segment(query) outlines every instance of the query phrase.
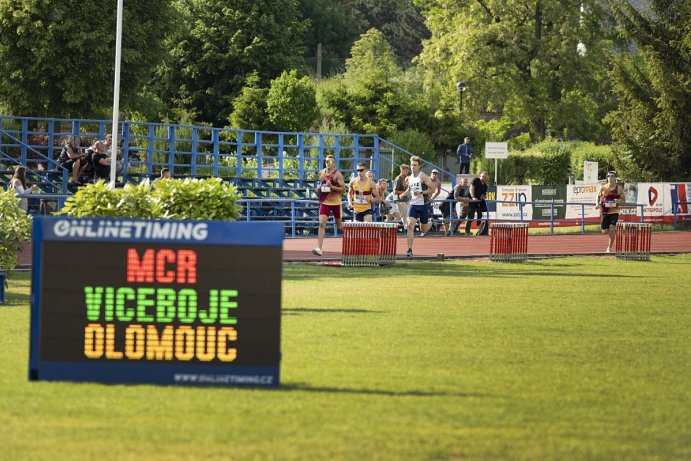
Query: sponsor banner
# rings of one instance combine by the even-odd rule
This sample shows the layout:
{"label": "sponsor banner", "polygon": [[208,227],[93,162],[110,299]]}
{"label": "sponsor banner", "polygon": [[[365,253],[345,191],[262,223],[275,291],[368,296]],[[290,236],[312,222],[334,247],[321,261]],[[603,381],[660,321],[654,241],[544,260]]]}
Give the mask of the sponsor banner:
{"label": "sponsor banner", "polygon": [[495,201],[497,198],[497,186],[493,185],[489,185],[488,190],[486,196],[489,219],[496,219],[496,213],[497,205]]}
{"label": "sponsor banner", "polygon": [[638,183],[627,183],[623,185],[625,204],[620,206],[620,216],[640,216],[640,208],[642,207],[637,206],[638,200],[637,198],[638,194]]}
{"label": "sponsor banner", "polygon": [[642,206],[643,217],[646,222],[662,222],[665,209],[665,190],[664,183],[638,183],[637,198],[637,203]]}
{"label": "sponsor banner", "polygon": [[664,205],[664,212],[665,216],[670,215],[673,221],[675,209],[676,207],[676,213],[677,221],[687,221],[691,220],[691,204],[684,202],[691,202],[691,183],[664,183],[664,194],[665,198]]}
{"label": "sponsor banner", "polygon": [[[570,204],[566,206],[565,218],[569,219],[579,219],[583,217],[588,218],[599,218],[600,214],[599,210],[595,208],[598,192],[602,184],[584,184],[580,185],[570,185],[566,186],[567,190],[567,202]],[[586,205],[578,205],[582,203]]]}
{"label": "sponsor banner", "polygon": [[555,186],[532,186],[532,202],[547,202],[545,203],[533,203],[532,219],[537,220],[550,220],[552,212],[554,215],[554,219],[564,219],[566,216],[566,206],[564,203],[566,200],[567,192],[565,184]]}
{"label": "sponsor banner", "polygon": [[501,203],[497,203],[496,212],[496,218],[500,220],[515,220],[517,221],[530,220],[533,213],[531,204],[526,204],[521,207],[519,203],[532,202],[532,190],[531,186],[523,185],[516,185],[514,186],[498,186],[497,200]]}

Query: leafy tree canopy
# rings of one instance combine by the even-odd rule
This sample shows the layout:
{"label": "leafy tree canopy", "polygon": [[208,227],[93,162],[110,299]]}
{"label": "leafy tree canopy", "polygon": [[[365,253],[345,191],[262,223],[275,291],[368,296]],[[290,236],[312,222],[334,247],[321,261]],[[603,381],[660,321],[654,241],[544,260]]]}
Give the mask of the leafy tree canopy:
{"label": "leafy tree canopy", "polygon": [[160,71],[160,87],[165,100],[173,100],[182,92],[189,93],[189,104],[202,120],[217,123],[227,119],[232,110],[232,101],[240,92],[248,75],[255,71],[264,86],[285,69],[294,68],[303,56],[302,37],[306,24],[298,19],[298,0],[175,0],[175,5],[182,15],[183,25],[170,40],[170,56]]}
{"label": "leafy tree canopy", "polygon": [[594,0],[575,2],[568,0],[481,0],[457,2],[450,8],[447,0],[415,0],[422,9],[433,36],[425,44],[420,60],[427,70],[427,85],[434,94],[434,87],[442,87],[437,92],[441,98],[458,98],[455,88],[456,81],[463,81],[469,86],[464,95],[464,111],[475,117],[488,112],[510,119],[513,126],[526,126],[535,141],[551,134],[589,139],[601,134],[600,120],[606,108],[606,94],[601,91],[606,81],[607,60],[605,51],[612,45],[606,34],[609,27],[600,1]]}
{"label": "leafy tree canopy", "polygon": [[615,92],[620,98],[619,108],[612,114],[611,120],[614,137],[623,144],[627,154],[639,165],[642,179],[679,179],[688,180],[691,176],[691,91],[691,3],[666,0],[650,0],[650,13],[634,9],[627,3],[609,2],[624,35],[635,43],[640,55],[619,54],[615,59],[615,65],[611,74]]}
{"label": "leafy tree canopy", "polygon": [[[0,0],[0,75],[0,103],[7,111],[20,115],[76,117],[94,117],[107,113],[112,104],[114,71],[116,5],[112,2],[106,5],[100,0]],[[136,95],[163,53],[163,41],[172,25],[170,2],[166,0],[128,0],[123,11],[123,31],[121,79],[121,107],[126,109],[134,104]]]}
{"label": "leafy tree canopy", "polygon": [[284,72],[277,78],[272,81],[268,94],[267,107],[269,118],[276,130],[297,132],[309,130],[319,115],[319,111],[316,99],[316,90],[313,82],[307,77],[298,78],[296,70]]}

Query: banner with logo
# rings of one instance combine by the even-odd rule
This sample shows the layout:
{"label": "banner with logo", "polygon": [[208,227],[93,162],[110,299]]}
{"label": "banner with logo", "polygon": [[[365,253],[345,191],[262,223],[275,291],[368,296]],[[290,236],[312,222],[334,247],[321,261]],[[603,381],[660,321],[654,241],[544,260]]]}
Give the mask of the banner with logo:
{"label": "banner with logo", "polygon": [[533,213],[531,204],[526,204],[520,207],[519,202],[523,203],[532,201],[532,190],[531,186],[523,185],[517,185],[513,186],[498,186],[497,200],[500,202],[496,204],[496,218],[502,220],[514,220],[518,221],[531,219]]}
{"label": "banner with logo", "polygon": [[665,200],[664,187],[664,183],[638,183],[637,202],[639,205],[643,205],[643,214],[646,222],[662,222],[665,208],[664,205]]}
{"label": "banner with logo", "polygon": [[691,183],[664,183],[664,194],[665,198],[664,205],[664,212],[667,221],[674,220],[675,205],[676,203],[676,209],[677,221],[687,221],[691,220],[691,204],[685,202],[691,202]]}
{"label": "banner with logo", "polygon": [[544,203],[533,203],[532,220],[550,220],[552,212],[554,215],[554,219],[564,219],[566,216],[566,208],[565,204],[567,195],[567,190],[566,185],[558,185],[554,186],[532,186],[532,192],[533,202],[546,202]]}
{"label": "banner with logo", "polygon": [[497,208],[495,200],[497,200],[497,186],[493,185],[489,185],[488,190],[486,196],[488,213],[489,215],[489,219],[496,219],[496,212]]}
{"label": "banner with logo", "polygon": [[581,185],[567,185],[567,201],[569,204],[566,208],[565,217],[568,219],[579,219],[583,217],[588,218],[599,218],[600,214],[599,210],[595,208],[598,192],[601,184],[585,184]]}

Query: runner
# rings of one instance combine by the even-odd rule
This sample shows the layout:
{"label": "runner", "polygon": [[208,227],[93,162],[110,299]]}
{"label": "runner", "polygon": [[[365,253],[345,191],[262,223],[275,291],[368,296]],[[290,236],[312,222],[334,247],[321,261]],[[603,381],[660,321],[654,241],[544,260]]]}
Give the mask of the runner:
{"label": "runner", "polygon": [[408,247],[407,254],[408,258],[413,256],[414,230],[418,217],[420,221],[420,226],[421,236],[428,232],[431,227],[429,220],[428,210],[429,196],[434,193],[434,185],[428,176],[420,171],[420,157],[416,156],[412,156],[410,160],[410,164],[412,172],[407,181],[408,187],[403,195],[411,195],[410,206],[408,212],[407,237]]}
{"label": "runner", "polygon": [[357,176],[350,181],[348,195],[348,209],[354,211],[354,215],[355,221],[362,222],[372,222],[372,203],[376,203],[378,199],[378,190],[373,180],[366,176],[366,165],[363,161],[357,164]]}
{"label": "runner", "polygon": [[601,186],[598,196],[598,203],[595,207],[601,210],[601,227],[603,235],[609,233],[609,241],[606,249],[606,253],[611,253],[614,246],[616,235],[616,225],[619,215],[619,204],[624,202],[624,196],[623,189],[616,183],[616,174],[613,170],[607,173],[607,182]]}
{"label": "runner", "polygon": [[333,213],[337,229],[342,232],[342,195],[345,190],[345,183],[342,175],[336,168],[334,155],[328,155],[325,160],[326,168],[320,171],[319,182],[319,200],[320,204],[319,213],[318,246],[312,250],[313,255],[322,256],[322,246],[325,235],[326,225],[329,215]]}

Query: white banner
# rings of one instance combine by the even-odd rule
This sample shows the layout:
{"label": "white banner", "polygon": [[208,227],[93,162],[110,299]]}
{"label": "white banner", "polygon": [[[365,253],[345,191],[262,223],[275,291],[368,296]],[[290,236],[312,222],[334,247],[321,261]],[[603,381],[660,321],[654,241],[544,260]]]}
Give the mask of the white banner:
{"label": "white banner", "polygon": [[[638,183],[637,198],[638,204],[643,205],[643,213],[645,221],[650,221],[661,222],[665,209],[665,188],[664,183]],[[670,214],[671,212],[671,205],[670,207]]]}
{"label": "white banner", "polygon": [[583,174],[583,184],[590,184],[598,182],[598,162],[584,161]]}
{"label": "white banner", "polygon": [[496,212],[497,219],[502,220],[512,220],[519,221],[522,219],[527,221],[532,219],[532,204],[523,205],[522,210],[517,202],[528,202],[532,201],[532,186],[522,185],[517,185],[513,186],[498,186],[497,199],[499,201],[513,203],[497,203]]}
{"label": "white banner", "polygon": [[[567,185],[567,202],[570,203],[566,208],[566,219],[595,218],[600,216],[599,210],[595,208],[598,192],[602,184],[585,184],[581,185]],[[585,206],[577,205],[584,202]]]}

